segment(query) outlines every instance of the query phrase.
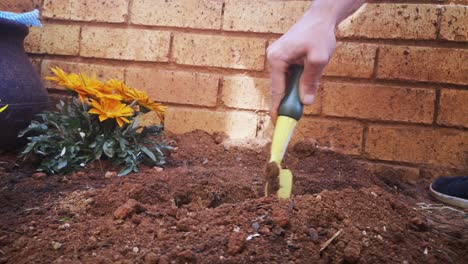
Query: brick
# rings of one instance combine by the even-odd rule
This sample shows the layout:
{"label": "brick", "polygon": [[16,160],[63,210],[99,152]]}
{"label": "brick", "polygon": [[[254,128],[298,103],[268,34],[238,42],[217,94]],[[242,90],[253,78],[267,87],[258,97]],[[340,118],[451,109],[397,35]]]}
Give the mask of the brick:
{"label": "brick", "polygon": [[412,167],[396,165],[392,165],[388,164],[371,162],[366,162],[362,161],[361,164],[365,165],[369,171],[375,174],[380,178],[392,180],[396,182],[400,180],[404,180],[410,182],[414,182],[420,179],[420,169]]}
{"label": "brick", "polygon": [[321,147],[329,148],[331,150],[346,154],[359,155],[361,151],[363,132],[363,127],[360,123],[352,121],[345,121],[327,120],[305,117],[298,123],[298,127],[292,139],[293,143],[303,139],[315,139]]}
{"label": "brick", "polygon": [[380,48],[380,53],[377,74],[378,79],[392,79],[447,83],[464,85],[468,84],[468,50],[443,48],[416,47],[394,46],[385,46]]}
{"label": "brick", "polygon": [[223,29],[227,31],[241,31],[252,32],[275,33],[285,33],[295,22],[299,20],[311,4],[311,1],[284,1],[262,0],[253,1],[249,0],[226,0],[225,5],[223,25]]}
{"label": "brick", "polygon": [[468,41],[468,6],[457,5],[459,6],[444,6],[443,8],[441,21],[440,38],[442,39],[455,41],[466,42]]}
{"label": "brick", "polygon": [[93,27],[83,27],[82,32],[82,40],[81,55],[85,57],[89,57],[126,60],[147,61],[156,61],[167,62],[168,58],[170,41],[170,32],[141,29],[123,29],[115,28]]}
{"label": "brick", "polygon": [[41,69],[42,75],[42,79],[44,80],[44,84],[47,88],[60,89],[65,89],[67,88],[58,85],[54,82],[45,80],[45,78],[49,76],[54,76],[50,69],[53,67],[59,67],[63,70],[68,73],[81,73],[85,74],[89,76],[96,76],[100,80],[104,82],[113,79],[124,80],[124,70],[118,67],[103,65],[69,62],[61,61],[43,60]]}
{"label": "brick", "polygon": [[437,28],[437,5],[425,4],[368,4],[363,6],[360,10],[341,23],[338,28],[337,35],[339,38],[352,37],[392,39],[435,39]]}
{"label": "brick", "polygon": [[241,75],[237,76],[230,76],[224,78],[222,86],[222,99],[225,105],[229,107],[235,108],[255,110],[269,110],[269,94],[270,80],[263,78],[257,78]]}
{"label": "brick", "polygon": [[183,133],[195,130],[203,130],[210,133],[219,132],[224,132],[232,139],[250,139],[256,137],[257,121],[257,116],[252,113],[233,111],[227,112],[213,111],[202,109],[181,108],[177,107],[170,107],[166,117],[165,126],[167,130],[176,133]]}
{"label": "brick", "polygon": [[451,90],[443,89],[441,93],[438,120],[438,124],[468,127],[468,91],[462,90]]}
{"label": "brick", "polygon": [[[222,86],[222,99],[225,105],[229,107],[242,109],[255,110],[269,110],[270,97],[269,93],[270,87],[270,80],[265,78],[258,78],[241,75],[236,76],[230,76],[224,78]],[[305,106],[304,110],[304,114],[319,114],[320,110],[320,96],[318,95],[313,105]]]}
{"label": "brick", "polygon": [[265,58],[265,40],[257,38],[237,37],[221,36],[180,33],[176,33],[174,40],[173,56],[176,63],[189,65],[204,66],[208,66],[238,69],[263,70]]}
{"label": "brick", "polygon": [[21,12],[25,12],[30,11],[34,9],[39,9],[41,5],[42,0],[4,0],[0,1],[0,11],[16,12],[20,13]]}
{"label": "brick", "polygon": [[44,0],[43,10],[42,15],[47,18],[81,21],[115,22],[123,22],[127,19],[128,5],[128,0],[99,1],[93,0]]}
{"label": "brick", "polygon": [[179,0],[165,1],[143,0],[134,0],[131,12],[131,23],[135,24],[144,25],[164,26],[189,28],[210,29],[221,29],[222,6],[224,4],[220,1],[202,0]]}
{"label": "brick", "polygon": [[150,97],[157,101],[184,104],[211,106],[216,106],[219,80],[219,77],[215,75],[191,72],[172,71],[162,70],[158,70],[154,68],[130,68],[126,70],[126,82],[131,86],[147,92]]}
{"label": "brick", "polygon": [[413,127],[382,126],[376,125],[370,127],[368,133],[366,143],[366,154],[372,159],[407,162],[449,166],[466,166],[468,151],[468,132],[453,129]]}
{"label": "brick", "polygon": [[435,109],[435,100],[436,96],[434,90],[418,88],[406,88],[386,86],[376,86],[364,84],[334,83],[325,83],[323,106],[323,114],[331,116],[348,117],[352,117],[375,120],[400,121],[422,123],[432,123]]}
{"label": "brick", "polygon": [[80,26],[74,25],[45,24],[43,28],[34,27],[30,29],[30,33],[25,41],[25,50],[29,53],[67,55],[79,55],[79,44]]}
{"label": "brick", "polygon": [[347,43],[339,42],[337,44],[336,51],[325,70],[324,75],[331,76],[342,76],[349,77],[368,78],[372,77],[377,49],[376,45],[367,44]]}

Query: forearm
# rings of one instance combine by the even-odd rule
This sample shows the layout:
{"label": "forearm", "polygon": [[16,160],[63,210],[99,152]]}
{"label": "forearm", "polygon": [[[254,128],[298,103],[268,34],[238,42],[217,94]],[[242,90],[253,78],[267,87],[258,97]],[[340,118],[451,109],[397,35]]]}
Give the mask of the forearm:
{"label": "forearm", "polygon": [[365,3],[371,1],[359,0],[317,0],[313,2],[311,8],[307,11],[306,15],[319,16],[327,20],[328,22],[336,27],[340,23],[345,19],[352,14],[358,9]]}

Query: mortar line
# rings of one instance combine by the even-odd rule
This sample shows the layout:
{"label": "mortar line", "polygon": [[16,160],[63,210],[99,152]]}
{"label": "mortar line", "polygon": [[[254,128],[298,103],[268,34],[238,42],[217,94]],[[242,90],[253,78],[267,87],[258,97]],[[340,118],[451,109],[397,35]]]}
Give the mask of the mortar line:
{"label": "mortar line", "polygon": [[[269,72],[252,70],[223,68],[219,67],[207,66],[188,65],[165,62],[143,61],[135,61],[116,59],[82,57],[74,55],[65,55],[43,54],[28,53],[29,57],[34,58],[42,58],[46,60],[73,63],[79,63],[100,65],[121,68],[139,67],[144,68],[156,68],[159,70],[165,70],[178,71],[193,72],[211,74],[218,74],[226,76],[237,75],[245,75],[251,77],[269,79]],[[378,79],[374,80],[366,78],[339,76],[322,76],[322,82],[331,82],[357,84],[383,86],[391,86],[396,88],[400,87],[405,88],[416,88],[429,89],[433,90],[437,87],[443,85],[445,89],[462,90],[466,91],[466,85],[460,84],[441,83],[435,82],[427,82],[415,80],[406,80],[390,79],[392,80]]]}
{"label": "mortar line", "polygon": [[[257,38],[269,40],[281,37],[283,33],[231,31],[220,29],[205,29],[167,26],[127,24],[118,22],[114,23],[110,22],[82,21],[75,21],[59,19],[48,18],[44,20],[50,24],[73,25],[82,25],[98,27],[111,28],[148,29],[162,31],[170,31],[176,33],[184,33],[205,35],[250,38]],[[453,48],[465,50],[468,49],[467,45],[463,42],[458,42],[440,39],[393,39],[357,37],[339,37],[336,39],[340,42],[344,42],[364,44],[372,44],[390,46],[401,46],[439,48]]]}
{"label": "mortar line", "polygon": [[380,57],[380,47],[378,47],[375,52],[375,55],[373,69],[372,75],[370,79],[375,81],[376,79],[377,81],[377,76],[378,68]]}
{"label": "mortar line", "polygon": [[170,64],[175,63],[174,60],[173,51],[174,53],[174,40],[175,36],[174,36],[173,32],[170,32],[169,46],[168,57],[168,63]]}
{"label": "mortar line", "polygon": [[438,123],[437,123],[440,111],[440,107],[441,93],[441,88],[439,87],[437,87],[435,93],[434,109],[433,120],[433,124],[436,128],[438,125]]}
{"label": "mortar line", "polygon": [[131,24],[131,12],[133,9],[133,0],[129,0],[127,8],[127,11],[126,24],[129,25]]}
{"label": "mortar line", "polygon": [[365,122],[363,122],[362,142],[361,147],[361,155],[362,157],[367,158],[366,147],[368,132],[369,128],[367,123]]}
{"label": "mortar line", "polygon": [[220,25],[220,30],[223,30],[224,26],[224,20],[225,10],[225,6],[226,4],[224,0],[223,0],[222,5],[221,12],[221,16],[220,20],[221,18]]}
{"label": "mortar line", "polygon": [[443,8],[442,6],[438,5],[437,8],[437,14],[436,31],[436,39],[439,40],[440,40],[440,35],[442,18],[443,14],[442,8]]}

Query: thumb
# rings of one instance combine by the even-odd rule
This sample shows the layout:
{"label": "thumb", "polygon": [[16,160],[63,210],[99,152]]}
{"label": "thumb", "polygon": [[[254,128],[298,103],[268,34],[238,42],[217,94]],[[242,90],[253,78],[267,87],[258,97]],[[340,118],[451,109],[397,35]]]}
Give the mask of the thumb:
{"label": "thumb", "polygon": [[300,97],[303,104],[308,105],[312,104],[314,101],[317,89],[318,89],[320,77],[322,76],[326,63],[316,62],[311,62],[310,60],[304,64],[304,71],[300,83]]}

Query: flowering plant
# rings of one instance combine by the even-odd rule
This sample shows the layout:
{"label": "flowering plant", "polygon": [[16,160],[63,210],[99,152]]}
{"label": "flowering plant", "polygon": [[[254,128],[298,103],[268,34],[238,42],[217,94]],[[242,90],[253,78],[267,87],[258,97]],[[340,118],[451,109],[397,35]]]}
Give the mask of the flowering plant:
{"label": "flowering plant", "polygon": [[[166,107],[151,100],[147,94],[114,79],[107,82],[102,82],[97,79],[83,74],[68,74],[59,68],[51,68],[55,76],[45,78],[69,89],[72,93],[72,98],[67,103],[60,101],[55,112],[46,111],[39,115],[40,121],[33,121],[28,128],[21,132],[19,136],[32,135],[28,137],[28,144],[22,153],[23,157],[35,156],[41,162],[37,169],[51,174],[60,173],[69,173],[91,162],[105,158],[118,165],[124,164],[124,169],[119,173],[120,177],[129,173],[138,171],[138,165],[142,162],[157,166],[165,164],[164,151],[171,148],[157,141],[163,131],[163,124]],[[161,121],[161,125],[143,127],[139,126],[139,120],[142,113],[153,111]]]}

